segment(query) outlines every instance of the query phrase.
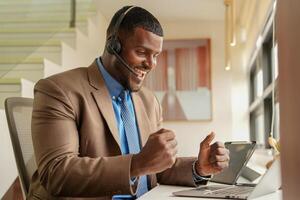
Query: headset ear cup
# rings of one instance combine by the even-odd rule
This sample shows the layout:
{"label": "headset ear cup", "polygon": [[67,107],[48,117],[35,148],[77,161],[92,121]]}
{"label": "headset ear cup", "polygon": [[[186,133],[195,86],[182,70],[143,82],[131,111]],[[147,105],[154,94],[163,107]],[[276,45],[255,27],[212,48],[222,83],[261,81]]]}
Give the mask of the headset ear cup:
{"label": "headset ear cup", "polygon": [[106,48],[109,53],[111,54],[115,54],[115,53],[119,54],[121,51],[121,45],[118,39],[115,39],[111,38],[107,40]]}
{"label": "headset ear cup", "polygon": [[105,47],[108,52],[108,53],[113,54],[113,50],[112,47],[113,49],[111,42],[112,44],[112,39],[110,38],[109,37],[106,43],[106,47]]}
{"label": "headset ear cup", "polygon": [[113,44],[113,48],[118,55],[121,51],[121,44],[118,39],[115,39],[112,44]]}

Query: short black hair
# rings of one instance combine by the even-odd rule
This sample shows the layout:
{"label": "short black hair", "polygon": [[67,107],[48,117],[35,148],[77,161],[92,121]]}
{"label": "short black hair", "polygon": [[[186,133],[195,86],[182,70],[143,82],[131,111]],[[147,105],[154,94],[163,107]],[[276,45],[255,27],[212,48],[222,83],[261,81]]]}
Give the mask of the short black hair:
{"label": "short black hair", "polygon": [[[148,11],[140,7],[134,7],[128,12],[122,21],[119,27],[119,31],[121,30],[126,32],[127,33],[131,33],[133,32],[135,28],[143,28],[143,29],[151,32],[159,36],[163,37],[163,30],[161,25],[157,19]],[[120,17],[130,6],[124,6],[124,7],[118,10],[113,16],[107,29],[107,38],[111,37],[114,31],[117,22]]]}

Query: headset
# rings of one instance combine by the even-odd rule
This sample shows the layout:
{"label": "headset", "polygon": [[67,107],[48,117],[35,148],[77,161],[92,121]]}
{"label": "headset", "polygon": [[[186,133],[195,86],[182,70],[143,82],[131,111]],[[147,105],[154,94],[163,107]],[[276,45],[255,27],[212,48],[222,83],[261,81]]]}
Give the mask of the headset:
{"label": "headset", "polygon": [[106,43],[106,47],[105,47],[108,52],[109,53],[115,55],[118,60],[124,65],[127,70],[132,73],[136,76],[139,76],[139,74],[133,70],[133,68],[129,66],[129,64],[119,55],[121,51],[122,47],[122,46],[118,38],[118,33],[120,26],[126,15],[129,11],[136,7],[137,6],[131,6],[122,13],[118,19],[114,27],[112,35],[108,38]]}

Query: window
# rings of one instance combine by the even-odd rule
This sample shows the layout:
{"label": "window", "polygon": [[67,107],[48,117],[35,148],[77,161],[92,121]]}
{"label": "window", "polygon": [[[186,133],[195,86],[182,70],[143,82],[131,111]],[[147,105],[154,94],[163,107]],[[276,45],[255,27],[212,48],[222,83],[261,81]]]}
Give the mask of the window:
{"label": "window", "polygon": [[263,41],[261,47],[252,55],[255,55],[251,67],[249,76],[250,86],[250,103],[249,107],[250,121],[250,139],[256,141],[259,146],[264,147],[269,147],[268,141],[268,137],[272,136],[278,139],[279,137],[279,104],[277,96],[277,79],[278,75],[277,54],[277,46],[273,44],[273,35],[272,22],[268,22],[266,30],[264,30],[262,35]]}

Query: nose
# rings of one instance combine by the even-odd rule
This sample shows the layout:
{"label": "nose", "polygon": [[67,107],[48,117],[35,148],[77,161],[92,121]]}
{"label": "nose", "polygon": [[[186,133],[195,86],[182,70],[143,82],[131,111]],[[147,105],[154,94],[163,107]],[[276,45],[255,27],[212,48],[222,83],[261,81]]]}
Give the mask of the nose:
{"label": "nose", "polygon": [[152,56],[148,56],[144,63],[148,70],[150,70],[154,68],[157,64],[157,60],[156,57]]}

